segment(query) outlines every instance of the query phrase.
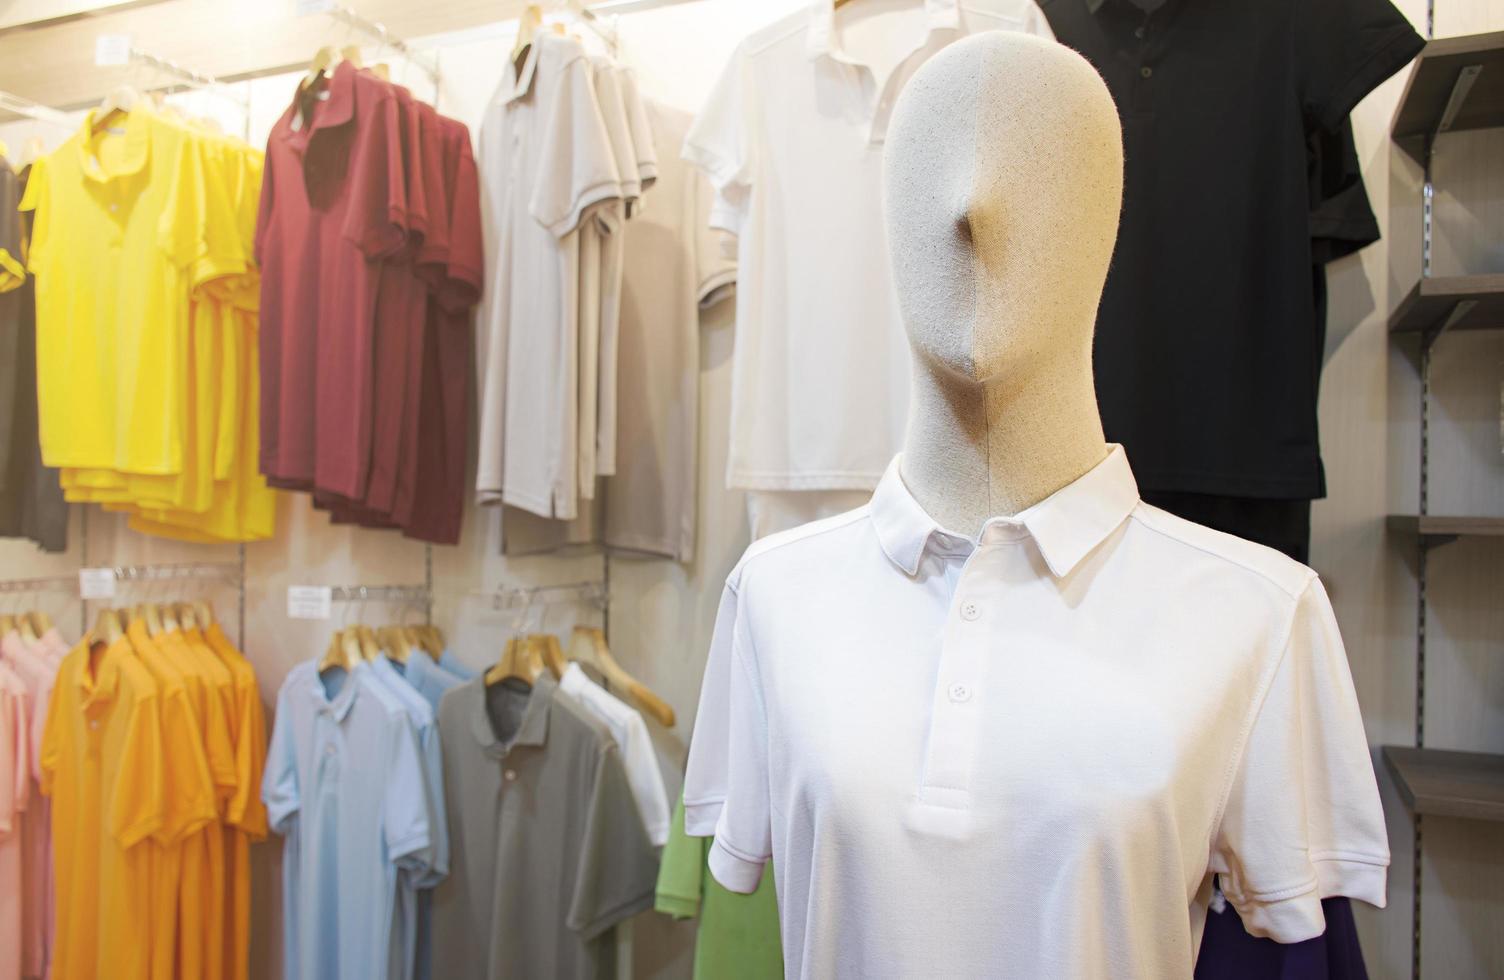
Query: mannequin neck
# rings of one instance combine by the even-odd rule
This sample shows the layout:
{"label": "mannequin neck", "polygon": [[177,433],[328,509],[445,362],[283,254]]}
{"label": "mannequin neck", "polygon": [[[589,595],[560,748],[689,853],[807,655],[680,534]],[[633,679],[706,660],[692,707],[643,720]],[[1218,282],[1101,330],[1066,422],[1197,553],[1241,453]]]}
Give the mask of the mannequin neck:
{"label": "mannequin neck", "polygon": [[922,508],[945,529],[975,537],[989,518],[1015,515],[1077,479],[1101,462],[1109,454],[1097,407],[1089,347],[1083,351],[1053,351],[1028,368],[981,383],[955,375],[917,356],[901,472],[904,482]]}

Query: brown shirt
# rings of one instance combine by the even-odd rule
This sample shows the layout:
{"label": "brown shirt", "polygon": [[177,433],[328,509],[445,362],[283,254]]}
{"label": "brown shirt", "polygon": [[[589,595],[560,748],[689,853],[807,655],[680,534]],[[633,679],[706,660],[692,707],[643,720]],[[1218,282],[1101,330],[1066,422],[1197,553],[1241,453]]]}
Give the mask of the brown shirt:
{"label": "brown shirt", "polygon": [[458,980],[609,978],[615,976],[613,926],[652,905],[658,860],[644,830],[612,735],[558,688],[547,673],[531,689],[513,680],[488,688],[480,677],[446,693],[439,712],[452,873],[435,891],[432,976]]}

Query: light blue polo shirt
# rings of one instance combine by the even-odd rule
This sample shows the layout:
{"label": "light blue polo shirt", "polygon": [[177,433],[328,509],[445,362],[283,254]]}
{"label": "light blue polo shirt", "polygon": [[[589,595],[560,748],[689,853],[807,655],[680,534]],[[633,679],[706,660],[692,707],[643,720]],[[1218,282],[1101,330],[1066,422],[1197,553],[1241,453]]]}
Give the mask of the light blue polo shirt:
{"label": "light blue polo shirt", "polygon": [[[444,693],[469,679],[448,669],[425,654],[415,652],[405,665],[392,662],[392,667],[404,678],[406,682],[424,698],[436,714]],[[455,659],[445,654],[451,660]]]}
{"label": "light blue polo shirt", "polygon": [[460,661],[450,650],[446,649],[442,654],[437,665],[458,676],[464,681],[472,680],[479,675],[479,672]]}
{"label": "light blue polo shirt", "polygon": [[[432,920],[432,889],[447,876],[449,869],[449,851],[444,799],[442,758],[434,708],[410,680],[415,676],[425,677],[423,663],[434,664],[427,655],[414,653],[407,667],[381,656],[369,664],[374,677],[400,699],[418,731],[433,831],[434,859],[429,873],[417,881],[404,874],[398,885],[398,928],[402,941],[402,961],[405,977],[427,980],[430,976]],[[435,674],[444,672],[435,665],[429,668]]]}
{"label": "light blue polo shirt", "polygon": [[418,732],[402,702],[377,680],[368,665],[359,664],[349,673],[335,667],[321,677],[314,661],[297,664],[281,686],[262,788],[272,831],[288,837],[284,851],[284,977],[288,980],[403,980],[391,974],[399,876],[425,876],[433,861],[433,836]]}

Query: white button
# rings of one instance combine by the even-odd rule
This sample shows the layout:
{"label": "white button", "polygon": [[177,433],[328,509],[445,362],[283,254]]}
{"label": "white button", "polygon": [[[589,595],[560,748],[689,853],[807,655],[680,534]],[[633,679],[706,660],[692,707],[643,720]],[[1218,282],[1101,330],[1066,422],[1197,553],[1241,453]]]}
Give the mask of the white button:
{"label": "white button", "polygon": [[979,604],[974,601],[969,600],[962,603],[960,609],[961,618],[969,622],[977,620],[981,614],[981,610]]}
{"label": "white button", "polygon": [[963,703],[971,700],[972,692],[970,688],[964,684],[958,683],[950,686],[948,693],[950,701],[957,703]]}
{"label": "white button", "polygon": [[506,769],[504,772],[504,779],[509,782],[517,780],[517,771],[510,769]]}

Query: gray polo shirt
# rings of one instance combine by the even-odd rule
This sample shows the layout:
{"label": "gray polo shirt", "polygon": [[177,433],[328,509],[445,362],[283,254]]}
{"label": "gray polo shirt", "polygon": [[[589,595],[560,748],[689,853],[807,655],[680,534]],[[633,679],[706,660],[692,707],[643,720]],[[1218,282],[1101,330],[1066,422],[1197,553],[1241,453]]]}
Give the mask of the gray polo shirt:
{"label": "gray polo shirt", "polygon": [[439,715],[451,851],[451,875],[434,891],[433,976],[453,980],[500,980],[504,978],[607,978],[615,976],[613,925],[652,906],[658,860],[642,825],[614,739],[545,673],[531,690],[513,681],[487,688],[480,677],[449,691],[442,700]]}

